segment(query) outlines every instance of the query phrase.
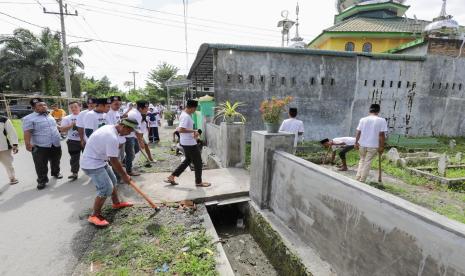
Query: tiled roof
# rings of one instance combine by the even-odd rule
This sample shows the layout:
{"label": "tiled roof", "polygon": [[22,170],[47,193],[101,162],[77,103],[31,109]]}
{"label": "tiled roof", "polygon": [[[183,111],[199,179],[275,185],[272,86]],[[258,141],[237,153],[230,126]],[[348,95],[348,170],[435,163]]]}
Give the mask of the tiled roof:
{"label": "tiled roof", "polygon": [[414,33],[419,33],[423,32],[425,28],[430,22],[428,21],[411,19],[407,18],[398,17],[392,18],[373,18],[359,17],[355,17],[341,22],[325,30],[325,32],[391,32]]}

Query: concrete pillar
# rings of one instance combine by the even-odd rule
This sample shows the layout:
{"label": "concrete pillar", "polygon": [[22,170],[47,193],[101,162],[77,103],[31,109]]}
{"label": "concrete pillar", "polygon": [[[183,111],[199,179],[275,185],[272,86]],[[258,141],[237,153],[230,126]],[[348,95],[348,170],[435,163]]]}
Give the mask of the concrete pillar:
{"label": "concrete pillar", "polygon": [[220,136],[222,140],[221,142],[223,150],[221,158],[221,161],[224,167],[243,167],[245,163],[245,125],[241,123],[236,123],[230,124],[223,122],[220,126]]}
{"label": "concrete pillar", "polygon": [[272,134],[265,131],[252,131],[251,164],[250,198],[262,209],[270,207],[268,205],[270,196],[272,165],[274,151],[277,150],[284,151],[290,153],[294,152],[294,143],[295,135],[290,133],[280,133]]}

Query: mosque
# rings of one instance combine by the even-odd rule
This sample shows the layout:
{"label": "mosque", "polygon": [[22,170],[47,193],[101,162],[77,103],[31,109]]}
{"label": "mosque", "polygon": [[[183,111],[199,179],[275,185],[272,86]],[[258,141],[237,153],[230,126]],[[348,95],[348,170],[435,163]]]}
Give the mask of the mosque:
{"label": "mosque", "polygon": [[440,15],[432,21],[424,20],[420,20],[416,18],[407,18],[406,13],[409,8],[406,4],[406,0],[337,0],[336,2],[338,13],[334,18],[334,25],[326,29],[308,44],[308,48],[313,49],[355,52],[376,53],[398,53],[403,51],[408,48],[416,47],[423,45],[427,42],[427,37],[442,37],[446,36],[451,39],[464,40],[459,35],[465,31],[451,16],[446,14],[446,0],[443,0],[443,6]]}

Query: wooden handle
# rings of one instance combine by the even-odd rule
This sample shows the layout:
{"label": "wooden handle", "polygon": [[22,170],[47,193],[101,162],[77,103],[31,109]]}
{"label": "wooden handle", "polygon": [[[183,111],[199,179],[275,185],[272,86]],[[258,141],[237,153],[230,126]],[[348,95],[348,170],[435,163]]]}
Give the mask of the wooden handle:
{"label": "wooden handle", "polygon": [[382,180],[382,155],[383,154],[379,153],[379,175],[378,182],[380,182],[381,184]]}
{"label": "wooden handle", "polygon": [[131,187],[145,199],[151,207],[155,209],[159,207],[143,192],[143,191],[131,180],[129,184]]}

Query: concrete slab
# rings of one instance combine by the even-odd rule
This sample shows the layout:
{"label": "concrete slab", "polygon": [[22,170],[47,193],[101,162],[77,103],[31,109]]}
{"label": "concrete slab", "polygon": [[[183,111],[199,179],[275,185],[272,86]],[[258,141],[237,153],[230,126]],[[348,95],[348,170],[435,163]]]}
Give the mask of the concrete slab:
{"label": "concrete slab", "polygon": [[[201,202],[224,199],[249,195],[250,181],[249,173],[245,169],[229,168],[221,169],[207,170],[203,171],[203,179],[208,182],[212,183],[212,186],[207,188],[199,188],[195,187],[194,178],[194,172],[187,170],[177,180],[180,185],[173,186],[163,182],[169,175],[169,173],[162,173],[144,174],[138,177],[133,178],[143,191],[156,202],[178,202],[182,200],[192,200],[196,202]],[[126,185],[120,187],[120,191],[124,197],[140,203],[143,199],[135,195],[131,188]]]}

